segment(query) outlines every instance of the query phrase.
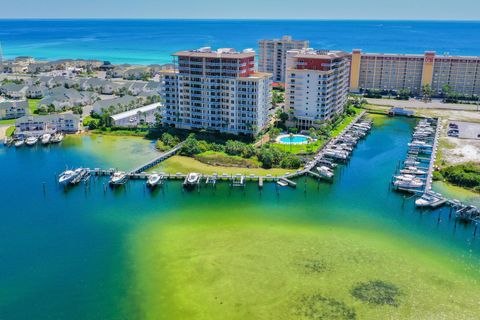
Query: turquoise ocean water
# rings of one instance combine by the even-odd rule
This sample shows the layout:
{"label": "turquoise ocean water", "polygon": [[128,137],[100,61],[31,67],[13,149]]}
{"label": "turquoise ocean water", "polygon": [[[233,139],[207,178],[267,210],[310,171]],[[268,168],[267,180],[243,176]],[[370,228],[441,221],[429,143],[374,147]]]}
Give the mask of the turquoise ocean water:
{"label": "turquoise ocean water", "polygon": [[291,35],[295,38],[311,40],[311,47],[322,49],[339,49],[349,51],[358,47],[368,52],[409,53],[422,53],[427,50],[435,50],[438,54],[448,53],[452,55],[480,55],[480,42],[476,41],[480,32],[480,22],[438,22],[416,21],[301,21],[275,20],[110,20],[0,20],[0,40],[6,57],[29,55],[41,59],[80,58],[107,60],[116,63],[146,64],[171,62],[170,54],[176,51],[204,46],[244,48],[256,48],[258,40],[264,38],[278,38],[285,34]]}

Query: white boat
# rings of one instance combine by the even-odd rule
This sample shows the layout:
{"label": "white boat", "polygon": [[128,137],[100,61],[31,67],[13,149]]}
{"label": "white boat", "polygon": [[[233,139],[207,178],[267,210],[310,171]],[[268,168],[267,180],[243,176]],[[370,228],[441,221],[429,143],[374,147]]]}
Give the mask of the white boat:
{"label": "white boat", "polygon": [[66,185],[70,183],[78,174],[79,173],[73,170],[67,170],[60,174],[60,175],[58,180],[59,184]]}
{"label": "white boat", "polygon": [[149,175],[147,182],[147,186],[151,188],[153,188],[158,185],[162,178],[162,176],[158,174],[154,173],[154,174]]}
{"label": "white boat", "polygon": [[393,185],[397,187],[410,188],[419,188],[423,186],[424,184],[421,180],[415,179],[411,180],[398,180],[394,181]]}
{"label": "white boat", "polygon": [[112,185],[120,185],[124,184],[127,180],[128,178],[126,173],[121,171],[116,171],[112,176],[109,182],[111,186]]}
{"label": "white boat", "polygon": [[58,133],[56,134],[52,137],[51,138],[50,142],[53,143],[60,143],[63,139],[64,137],[62,133]]}
{"label": "white boat", "polygon": [[319,166],[321,167],[317,167],[317,171],[318,171],[320,176],[324,178],[331,179],[335,176],[334,175],[333,171],[329,168],[325,166]]}
{"label": "white boat", "polygon": [[278,180],[277,183],[279,185],[283,187],[288,186],[288,183],[282,180]]}
{"label": "white boat", "polygon": [[402,175],[394,176],[394,179],[398,181],[411,181],[417,177],[413,176],[415,175],[406,174]]}
{"label": "white boat", "polygon": [[197,184],[199,182],[200,176],[198,173],[190,173],[189,175],[188,173],[187,179],[187,183],[190,184]]}
{"label": "white boat", "polygon": [[444,197],[438,194],[434,193],[424,193],[420,198],[415,201],[415,205],[418,207],[428,207],[435,208],[443,204],[447,201]]}
{"label": "white boat", "polygon": [[10,137],[5,137],[4,141],[4,145],[6,146],[10,146],[14,141],[14,139]]}
{"label": "white boat", "polygon": [[29,137],[25,140],[26,145],[31,146],[35,145],[38,141],[38,138],[33,136]]}
{"label": "white boat", "polygon": [[15,141],[14,146],[16,147],[20,147],[24,145],[25,141],[23,139],[19,139]]}
{"label": "white boat", "polygon": [[50,143],[50,141],[52,137],[52,135],[47,133],[45,134],[43,134],[41,138],[41,143],[45,145],[49,143]]}
{"label": "white boat", "polygon": [[426,171],[418,169],[417,167],[413,166],[408,166],[401,170],[400,169],[400,173],[403,174],[424,175],[428,174],[427,173]]}

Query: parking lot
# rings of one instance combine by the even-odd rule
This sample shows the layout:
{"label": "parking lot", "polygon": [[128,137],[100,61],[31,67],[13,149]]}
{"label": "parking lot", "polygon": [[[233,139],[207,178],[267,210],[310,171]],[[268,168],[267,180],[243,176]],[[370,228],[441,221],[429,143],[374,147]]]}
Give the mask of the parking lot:
{"label": "parking lot", "polygon": [[456,137],[464,139],[479,139],[480,141],[480,124],[476,123],[472,123],[456,121],[451,121],[450,123],[449,121],[449,126],[447,132],[450,137]]}

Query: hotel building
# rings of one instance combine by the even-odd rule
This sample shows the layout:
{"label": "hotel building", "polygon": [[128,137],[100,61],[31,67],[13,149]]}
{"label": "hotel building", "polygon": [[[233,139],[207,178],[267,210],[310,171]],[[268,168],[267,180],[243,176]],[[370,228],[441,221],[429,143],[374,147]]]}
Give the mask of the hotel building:
{"label": "hotel building", "polygon": [[446,56],[437,56],[434,52],[428,51],[421,55],[395,54],[382,54],[364,53],[360,50],[353,50],[351,61],[350,91],[357,92],[361,89],[373,89],[398,91],[402,89],[408,89],[414,94],[420,94],[423,85],[431,85],[435,95],[441,94],[443,85],[449,85],[454,92],[465,95],[480,95],[480,57]]}
{"label": "hotel building", "polygon": [[174,69],[163,71],[162,76],[163,84],[161,93],[164,106],[162,113],[162,120],[165,124],[179,128],[188,129],[204,129],[234,134],[256,134],[268,124],[268,114],[271,103],[271,74],[255,72],[255,51],[247,49],[242,52],[238,52],[233,49],[220,49],[213,51],[209,48],[202,48],[198,50],[178,52],[174,54]]}
{"label": "hotel building", "polygon": [[284,36],[280,39],[266,40],[260,40],[258,44],[259,46],[259,61],[258,63],[259,71],[273,74],[273,81],[278,82],[285,82],[286,59],[287,53],[290,50],[309,48],[309,41],[301,40],[293,40],[291,36]]}
{"label": "hotel building", "polygon": [[299,128],[307,129],[315,125],[320,121],[330,120],[337,114],[343,112],[347,99],[349,88],[350,54],[340,51],[317,51],[312,49],[290,50],[287,55],[286,76],[286,88],[285,92],[286,102],[286,106],[294,120],[296,120]]}

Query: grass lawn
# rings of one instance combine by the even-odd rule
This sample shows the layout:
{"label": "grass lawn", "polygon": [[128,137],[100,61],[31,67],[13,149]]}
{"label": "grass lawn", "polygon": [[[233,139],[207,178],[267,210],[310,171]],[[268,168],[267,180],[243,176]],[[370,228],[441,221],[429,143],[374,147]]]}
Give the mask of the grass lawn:
{"label": "grass lawn", "polygon": [[0,125],[11,124],[15,124],[16,119],[8,119],[4,120],[0,120]]}
{"label": "grass lawn", "polygon": [[307,154],[314,153],[325,144],[326,140],[320,140],[320,139],[312,143],[307,144],[291,145],[276,143],[272,144],[280,150],[285,152],[289,152],[293,154]]}
{"label": "grass lawn", "polygon": [[15,126],[10,126],[6,131],[6,136],[8,137],[12,136],[15,130]]}
{"label": "grass lawn", "polygon": [[249,168],[257,168],[261,167],[261,163],[255,157],[248,159],[243,158],[239,156],[232,156],[223,152],[207,151],[202,153],[195,156],[194,158],[199,161],[205,164],[216,166],[234,167]]}
{"label": "grass lawn", "polygon": [[36,110],[41,99],[28,99],[28,102],[30,114],[33,114],[35,110]]}
{"label": "grass lawn", "polygon": [[270,174],[273,176],[282,175],[288,172],[293,172],[296,170],[278,169],[247,168],[240,168],[208,165],[190,157],[178,156],[174,156],[148,171],[160,171],[168,173],[178,173],[176,172],[186,173],[195,172],[203,174],[210,174],[217,173],[220,175],[224,173],[229,174],[237,174],[237,173],[249,175],[249,174],[262,175]]}
{"label": "grass lawn", "polygon": [[364,110],[360,108],[353,108],[351,109],[355,110],[355,114],[350,116],[347,116],[337,127],[337,128],[332,131],[330,135],[331,137],[335,137],[339,135],[358,115]]}

